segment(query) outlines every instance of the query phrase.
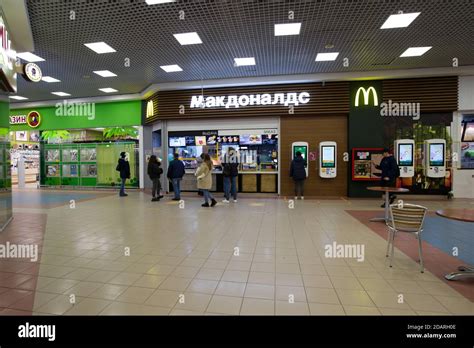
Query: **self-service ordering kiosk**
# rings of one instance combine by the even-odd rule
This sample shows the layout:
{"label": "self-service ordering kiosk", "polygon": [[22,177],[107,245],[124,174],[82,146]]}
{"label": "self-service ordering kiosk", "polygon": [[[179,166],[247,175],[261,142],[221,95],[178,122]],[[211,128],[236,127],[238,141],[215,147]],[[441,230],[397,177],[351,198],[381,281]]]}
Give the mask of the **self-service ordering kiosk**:
{"label": "self-service ordering kiosk", "polygon": [[395,155],[400,171],[400,177],[414,177],[414,170],[415,166],[414,161],[414,157],[415,141],[412,139],[400,139],[395,141],[394,145]]}
{"label": "self-service ordering kiosk", "polygon": [[321,178],[335,178],[337,174],[337,143],[332,141],[319,142],[319,174]]}
{"label": "self-service ordering kiosk", "polygon": [[296,156],[296,152],[300,152],[301,153],[303,158],[306,162],[305,168],[306,172],[306,176],[308,177],[308,156],[309,146],[307,142],[296,142],[292,143],[292,161]]}
{"label": "self-service ordering kiosk", "polygon": [[438,178],[445,177],[446,171],[446,165],[445,161],[446,151],[446,141],[443,139],[432,139],[424,141],[424,164],[425,176],[432,178]]}

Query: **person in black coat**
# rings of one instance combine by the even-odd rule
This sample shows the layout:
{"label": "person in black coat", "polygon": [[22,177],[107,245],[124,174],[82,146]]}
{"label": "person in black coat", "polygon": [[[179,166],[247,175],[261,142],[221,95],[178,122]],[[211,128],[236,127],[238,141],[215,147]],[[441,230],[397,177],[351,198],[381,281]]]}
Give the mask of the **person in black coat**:
{"label": "person in black coat", "polygon": [[[384,187],[396,187],[396,179],[399,177],[400,173],[397,161],[391,153],[390,155],[390,151],[387,147],[383,151],[383,157],[379,165],[374,165],[377,169],[381,170],[381,181],[380,185]],[[390,197],[390,204],[392,204],[397,197],[392,193],[388,196]],[[385,203],[383,203],[381,207],[385,207]]]}
{"label": "person in black coat", "polygon": [[229,203],[231,193],[235,204],[237,201],[237,187],[236,183],[238,175],[239,159],[239,155],[234,148],[230,147],[227,152],[223,157],[222,165],[223,171],[224,197],[225,195],[224,203]]}
{"label": "person in black coat", "polygon": [[175,152],[174,158],[169,164],[167,173],[167,177],[172,183],[174,194],[173,200],[178,201],[180,200],[180,183],[185,173],[185,167],[183,162],[179,160],[179,154]]}
{"label": "person in black coat", "polygon": [[125,192],[125,183],[127,179],[130,179],[130,167],[129,163],[126,159],[126,154],[125,152],[121,152],[120,156],[116,170],[120,172],[121,184],[119,195],[120,197],[128,196]]}
{"label": "person in black coat", "polygon": [[306,178],[306,160],[302,156],[301,152],[297,151],[295,155],[297,156],[292,160],[290,168],[290,175],[293,179],[295,184],[295,199],[304,199],[304,182]]}
{"label": "person in black coat", "polygon": [[163,174],[163,170],[161,167],[161,163],[160,163],[155,155],[151,155],[148,164],[147,172],[149,176],[153,183],[152,190],[152,201],[159,201],[159,200],[164,197],[160,195],[161,189],[161,184],[160,179],[162,172]]}

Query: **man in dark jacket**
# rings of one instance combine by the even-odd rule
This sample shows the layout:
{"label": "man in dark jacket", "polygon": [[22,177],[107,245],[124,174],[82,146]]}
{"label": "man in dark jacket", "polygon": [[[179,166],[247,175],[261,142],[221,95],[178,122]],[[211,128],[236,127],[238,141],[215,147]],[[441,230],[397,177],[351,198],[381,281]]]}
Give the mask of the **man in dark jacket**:
{"label": "man in dark jacket", "polygon": [[167,177],[172,183],[174,194],[174,201],[180,201],[180,183],[185,173],[185,167],[182,161],[179,160],[179,153],[174,153],[174,159],[170,162],[167,173]]}
{"label": "man in dark jacket", "polygon": [[292,177],[295,183],[295,199],[304,199],[304,182],[306,178],[306,160],[302,156],[301,152],[297,151],[295,155],[297,156],[292,160],[290,168],[290,177]]}
{"label": "man in dark jacket", "polygon": [[[396,187],[396,179],[399,177],[400,173],[397,161],[391,153],[390,155],[390,151],[387,147],[383,151],[383,157],[379,165],[374,166],[381,171],[381,186],[386,187]],[[397,197],[392,193],[390,193],[390,204],[392,204]],[[381,207],[385,207],[385,203],[383,203]]]}
{"label": "man in dark jacket", "polygon": [[124,197],[124,196],[128,196],[125,192],[125,183],[127,179],[130,179],[130,167],[129,163],[126,159],[126,154],[125,152],[121,152],[120,156],[116,170],[120,172],[121,184],[119,196]]}
{"label": "man in dark jacket", "polygon": [[224,195],[225,195],[224,203],[229,203],[231,193],[235,204],[237,201],[237,193],[236,182],[238,175],[239,159],[239,155],[234,148],[230,147],[225,155],[224,155],[222,163],[223,173]]}
{"label": "man in dark jacket", "polygon": [[163,174],[163,170],[161,167],[161,163],[160,163],[155,155],[151,155],[148,164],[147,172],[153,184],[152,189],[152,201],[159,201],[159,200],[164,197],[160,195],[161,189],[161,184],[160,179],[162,172]]}

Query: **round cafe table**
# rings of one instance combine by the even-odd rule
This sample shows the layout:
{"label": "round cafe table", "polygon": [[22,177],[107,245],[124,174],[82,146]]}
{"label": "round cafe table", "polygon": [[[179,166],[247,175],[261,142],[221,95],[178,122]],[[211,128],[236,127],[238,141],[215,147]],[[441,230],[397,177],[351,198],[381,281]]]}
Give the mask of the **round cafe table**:
{"label": "round cafe table", "polygon": [[[445,218],[456,220],[469,223],[474,223],[474,209],[443,209],[436,211],[436,214]],[[474,278],[474,267],[462,265],[458,267],[458,272],[453,272],[444,276],[448,280],[456,280],[461,279]]]}
{"label": "round cafe table", "polygon": [[409,190],[405,188],[399,188],[387,186],[372,186],[366,188],[371,191],[384,192],[385,194],[385,200],[384,217],[378,217],[370,219],[371,222],[381,222],[381,221],[386,223],[390,220],[389,213],[389,193],[404,193],[409,192]]}

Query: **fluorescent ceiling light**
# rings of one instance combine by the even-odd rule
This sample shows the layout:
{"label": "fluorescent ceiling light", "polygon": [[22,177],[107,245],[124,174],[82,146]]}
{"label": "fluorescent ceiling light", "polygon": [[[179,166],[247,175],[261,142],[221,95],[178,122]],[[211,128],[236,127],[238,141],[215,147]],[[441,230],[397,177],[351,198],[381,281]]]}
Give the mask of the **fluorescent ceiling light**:
{"label": "fluorescent ceiling light", "polygon": [[339,54],[339,52],[331,52],[329,53],[318,53],[316,58],[315,61],[332,61],[336,60],[336,59]]}
{"label": "fluorescent ceiling light", "polygon": [[168,65],[166,66],[160,66],[160,68],[164,70],[164,71],[168,73],[172,72],[176,72],[183,71],[183,69],[177,65]]}
{"label": "fluorescent ceiling light", "polygon": [[152,5],[159,4],[175,2],[177,0],[145,0],[145,1],[148,5]]}
{"label": "fluorescent ceiling light", "polygon": [[17,57],[18,57],[28,62],[37,62],[44,61],[44,59],[32,53],[28,52],[25,52],[21,53],[17,53]]}
{"label": "fluorescent ceiling light", "polygon": [[199,36],[196,32],[192,32],[188,33],[174,34],[174,36],[181,45],[201,44],[202,42]]}
{"label": "fluorescent ceiling light", "polygon": [[106,93],[110,93],[117,92],[118,90],[111,88],[99,88],[99,90]]}
{"label": "fluorescent ceiling light", "polygon": [[17,100],[27,100],[28,98],[20,96],[10,96],[9,98]]}
{"label": "fluorescent ceiling light", "polygon": [[245,58],[234,58],[235,64],[237,66],[245,66],[256,65],[256,62],[254,57],[249,57]]}
{"label": "fluorescent ceiling light", "polygon": [[43,76],[42,79],[42,81],[50,83],[59,82],[61,81],[59,80],[49,76]]}
{"label": "fluorescent ceiling light", "polygon": [[400,14],[390,15],[383,25],[382,24],[381,29],[385,29],[398,28],[407,27],[417,18],[420,13],[421,12],[415,12],[417,13],[412,13]]}
{"label": "fluorescent ceiling light", "polygon": [[84,44],[85,46],[99,54],[115,52],[117,51],[104,42],[96,42],[94,43],[90,43]]}
{"label": "fluorescent ceiling light", "polygon": [[300,35],[301,23],[289,23],[287,24],[275,24],[275,36],[298,35]]}
{"label": "fluorescent ceiling light", "polygon": [[63,92],[52,92],[50,93],[58,96],[69,96],[72,95],[64,92]]}
{"label": "fluorescent ceiling light", "polygon": [[432,46],[427,46],[429,47],[411,47],[401,54],[400,57],[409,57],[420,56],[422,55],[432,48]]}
{"label": "fluorescent ceiling light", "polygon": [[118,76],[112,72],[108,70],[101,70],[99,71],[93,71],[94,73],[103,77],[111,77]]}

